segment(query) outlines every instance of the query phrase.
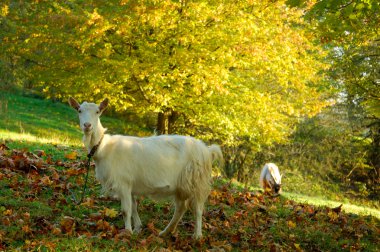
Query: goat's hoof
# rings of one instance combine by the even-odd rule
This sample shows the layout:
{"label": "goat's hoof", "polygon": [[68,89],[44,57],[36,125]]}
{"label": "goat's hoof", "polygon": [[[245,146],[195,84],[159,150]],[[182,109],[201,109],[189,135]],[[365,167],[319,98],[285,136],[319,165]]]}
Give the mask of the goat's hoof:
{"label": "goat's hoof", "polygon": [[161,237],[166,236],[168,232],[166,231],[168,230],[164,230],[160,232],[159,235]]}
{"label": "goat's hoof", "polygon": [[202,234],[193,234],[193,236],[192,236],[194,240],[200,240],[202,238]]}
{"label": "goat's hoof", "polygon": [[139,227],[135,227],[133,230],[134,233],[140,233],[142,229],[141,226],[137,226]]}
{"label": "goat's hoof", "polygon": [[128,230],[124,229],[121,229],[119,233],[120,236],[125,237],[131,237],[132,236],[132,232]]}
{"label": "goat's hoof", "polygon": [[130,234],[131,236],[133,233],[132,229],[129,229],[125,228],[125,230],[124,228],[125,232]]}

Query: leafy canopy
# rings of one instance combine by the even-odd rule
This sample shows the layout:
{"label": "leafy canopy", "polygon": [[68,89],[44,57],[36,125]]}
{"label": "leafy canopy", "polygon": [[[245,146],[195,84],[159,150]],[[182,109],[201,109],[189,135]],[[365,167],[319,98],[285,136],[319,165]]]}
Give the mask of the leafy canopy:
{"label": "leafy canopy", "polygon": [[228,146],[237,145],[248,141],[256,149],[262,145],[284,140],[300,117],[315,115],[326,103],[322,93],[328,90],[328,85],[320,71],[326,67],[322,60],[325,54],[321,47],[313,43],[314,39],[306,23],[301,20],[302,11],[287,7],[284,1],[177,1],[165,0],[159,1],[121,0],[102,1],[98,0],[86,1],[71,0],[66,2],[46,1],[35,1],[31,2],[9,1],[2,4],[1,39],[4,45],[2,55],[23,70],[22,75],[34,89],[39,89],[49,97],[63,99],[71,95],[80,100],[100,101],[104,96],[109,97],[115,109],[119,111],[127,110],[141,115],[169,111],[177,112],[179,116],[175,123],[177,133],[201,135],[205,139],[218,139]]}
{"label": "leafy canopy", "polygon": [[379,26],[380,20],[380,2],[376,0],[335,0],[309,1],[289,0],[287,3],[293,6],[307,6],[307,11],[305,17],[315,29],[321,41],[331,48],[330,58],[332,63],[331,70],[331,76],[336,79],[348,97],[348,100],[352,100],[364,107],[367,113],[378,120],[380,117],[380,77],[379,73],[380,51],[379,52],[380,30]]}

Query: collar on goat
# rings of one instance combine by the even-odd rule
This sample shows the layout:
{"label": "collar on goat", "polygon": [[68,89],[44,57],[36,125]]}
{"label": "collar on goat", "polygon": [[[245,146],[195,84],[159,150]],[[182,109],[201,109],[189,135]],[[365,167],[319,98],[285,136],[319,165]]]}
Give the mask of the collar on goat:
{"label": "collar on goat", "polygon": [[90,160],[94,155],[101,143],[104,137],[104,134],[103,134],[98,143],[99,144],[94,145],[91,149],[87,156]]}

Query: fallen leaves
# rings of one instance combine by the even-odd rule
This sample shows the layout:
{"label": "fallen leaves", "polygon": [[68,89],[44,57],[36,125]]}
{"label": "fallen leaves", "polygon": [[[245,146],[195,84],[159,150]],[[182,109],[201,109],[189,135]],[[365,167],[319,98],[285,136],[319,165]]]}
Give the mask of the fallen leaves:
{"label": "fallen leaves", "polygon": [[107,217],[114,218],[118,215],[118,211],[114,210],[116,209],[110,208],[112,209],[106,208],[104,210],[104,215]]}
{"label": "fallen leaves", "polygon": [[36,171],[45,167],[44,161],[40,157],[33,153],[24,151],[17,150],[13,150],[10,154],[8,149],[4,147],[3,146],[0,150],[0,167],[5,168],[7,168],[19,170],[27,172]]}
{"label": "fallen leaves", "polygon": [[332,211],[338,214],[341,212],[343,204],[342,204],[339,206],[331,209],[331,211]]}
{"label": "fallen leaves", "polygon": [[66,234],[73,234],[75,227],[75,219],[69,216],[64,216],[61,221],[60,224],[61,231]]}
{"label": "fallen leaves", "polygon": [[296,251],[299,252],[303,251],[301,248],[300,244],[296,243],[293,244],[293,245]]}
{"label": "fallen leaves", "polygon": [[287,222],[287,226],[292,229],[296,227],[297,226],[296,223],[290,220],[288,221]]}
{"label": "fallen leaves", "polygon": [[[220,251],[251,250],[280,251],[347,250],[356,251],[369,250],[363,240],[375,244],[379,242],[379,221],[346,214],[342,211],[342,205],[332,208],[303,204],[281,197],[271,197],[262,194],[236,188],[230,184],[219,181],[210,194],[204,215],[203,228],[204,238],[195,242],[191,237],[194,227],[194,221],[191,213],[187,213],[179,224],[179,232],[164,238],[158,237],[159,233],[170,220],[173,207],[167,202],[158,210],[153,203],[139,204],[139,212],[143,222],[142,233],[132,235],[125,230],[118,201],[95,196],[100,190],[95,182],[90,186],[88,195],[81,205],[75,205],[71,199],[74,193],[80,196],[85,170],[82,162],[71,152],[67,155],[68,162],[54,161],[45,153],[40,151],[34,154],[24,150],[11,150],[0,143],[0,180],[2,185],[0,199],[0,250],[16,249],[31,250],[42,248],[49,250],[59,250],[59,242],[63,239],[72,238],[86,240],[90,244],[95,243],[101,248],[103,240],[112,240],[112,250],[144,250],[167,251],[181,250]],[[47,212],[40,212],[42,207],[48,208]],[[33,203],[38,205],[32,209]],[[328,240],[335,241],[328,244]]]}
{"label": "fallen leaves", "polygon": [[66,159],[73,160],[77,159],[78,155],[78,153],[74,151],[75,152],[71,152],[64,155],[66,156],[64,156]]}
{"label": "fallen leaves", "polygon": [[32,231],[29,225],[26,225],[22,226],[22,231],[27,234],[27,233],[31,233]]}

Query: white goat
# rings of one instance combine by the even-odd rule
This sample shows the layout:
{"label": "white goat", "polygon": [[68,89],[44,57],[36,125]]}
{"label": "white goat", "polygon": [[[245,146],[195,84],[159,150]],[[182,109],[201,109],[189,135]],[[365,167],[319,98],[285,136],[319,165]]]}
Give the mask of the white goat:
{"label": "white goat", "polygon": [[169,224],[160,234],[161,236],[175,231],[178,223],[186,211],[188,206],[192,206],[195,214],[195,224],[194,237],[199,239],[202,235],[202,220],[203,208],[211,189],[210,182],[211,178],[212,162],[218,160],[223,164],[223,157],[219,145],[212,145],[208,148],[203,142],[192,137],[173,135],[164,135],[141,138],[128,136],[105,134],[106,129],[102,126],[99,117],[108,105],[108,99],[103,100],[99,105],[85,102],[80,105],[74,98],[70,97],[69,104],[79,112],[80,126],[84,133],[83,141],[89,152],[94,154],[96,178],[100,181],[104,190],[111,192],[121,200],[121,207],[124,214],[125,229],[132,233],[132,219],[135,232],[140,232],[142,224],[137,211],[136,195],[147,195],[155,198],[170,197],[175,199],[175,212]]}
{"label": "white goat", "polygon": [[266,193],[266,191],[270,191],[273,193],[277,194],[281,193],[281,179],[282,175],[280,174],[279,169],[274,163],[266,163],[262,170],[259,181],[260,185],[264,190]]}

